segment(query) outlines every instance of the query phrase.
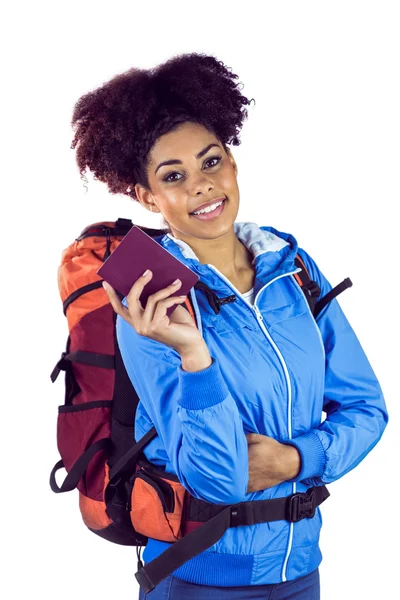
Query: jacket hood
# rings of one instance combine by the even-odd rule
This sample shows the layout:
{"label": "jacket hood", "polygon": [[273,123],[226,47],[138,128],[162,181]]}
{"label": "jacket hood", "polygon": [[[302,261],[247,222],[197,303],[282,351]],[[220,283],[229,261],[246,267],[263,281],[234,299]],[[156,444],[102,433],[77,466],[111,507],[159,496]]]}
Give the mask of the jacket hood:
{"label": "jacket hood", "polygon": [[[271,280],[285,273],[298,271],[294,262],[298,249],[298,244],[293,235],[278,230],[270,226],[260,226],[253,222],[234,222],[234,232],[237,237],[253,255],[252,263],[255,268],[255,282],[254,289],[255,293]],[[211,264],[201,264],[193,250],[187,243],[174,237],[170,232],[154,239],[200,277],[194,288],[203,290],[206,294],[209,302],[215,313],[219,313],[221,303],[236,301],[236,294],[232,294],[232,289],[218,273],[217,269]]]}

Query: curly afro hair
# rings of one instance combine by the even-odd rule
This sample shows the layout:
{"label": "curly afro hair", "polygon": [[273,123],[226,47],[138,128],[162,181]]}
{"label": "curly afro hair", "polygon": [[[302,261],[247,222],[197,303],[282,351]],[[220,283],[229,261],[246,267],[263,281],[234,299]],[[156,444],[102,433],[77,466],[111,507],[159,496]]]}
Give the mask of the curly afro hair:
{"label": "curly afro hair", "polygon": [[244,120],[249,115],[244,107],[252,103],[240,91],[236,82],[238,76],[213,56],[196,53],[177,55],[155,68],[147,70],[133,68],[115,77],[98,88],[82,96],[75,105],[71,124],[75,132],[71,148],[76,149],[76,161],[82,179],[87,167],[93,174],[95,179],[105,182],[111,194],[125,194],[138,202],[134,189],[136,182],[150,190],[147,172],[149,152],[158,138],[183,122],[190,121],[201,124],[216,136],[226,149],[226,144],[241,145],[238,136]]}

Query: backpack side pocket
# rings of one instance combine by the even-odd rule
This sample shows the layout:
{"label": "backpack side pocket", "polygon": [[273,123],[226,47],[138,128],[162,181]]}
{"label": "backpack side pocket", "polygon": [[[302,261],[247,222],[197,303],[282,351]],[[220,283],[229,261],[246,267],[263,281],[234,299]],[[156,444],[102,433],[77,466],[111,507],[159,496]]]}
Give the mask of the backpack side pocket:
{"label": "backpack side pocket", "polygon": [[[77,405],[65,405],[59,406],[57,429],[57,438],[58,448],[66,470],[69,473],[80,457],[96,442],[102,439],[110,437],[110,421],[111,401],[95,401]],[[95,500],[104,500],[105,463],[107,458],[104,452],[100,451],[93,456],[77,486],[78,490],[86,496]]]}
{"label": "backpack side pocket", "polygon": [[181,524],[186,490],[179,482],[147,472],[139,466],[133,480],[133,486],[131,498],[131,522],[136,531],[148,537],[168,542],[174,542],[182,538]]}

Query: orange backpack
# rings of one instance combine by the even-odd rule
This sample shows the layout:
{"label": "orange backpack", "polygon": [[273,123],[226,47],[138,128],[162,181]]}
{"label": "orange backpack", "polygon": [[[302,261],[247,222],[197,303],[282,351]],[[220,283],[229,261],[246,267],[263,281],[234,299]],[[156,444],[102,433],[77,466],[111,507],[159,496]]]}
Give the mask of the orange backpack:
{"label": "orange backpack", "polygon": [[[61,457],[50,474],[50,488],[58,494],[78,488],[80,511],[84,522],[91,531],[114,543],[139,547],[146,545],[149,537],[174,544],[160,556],[143,566],[138,551],[138,572],[134,575],[147,594],[180,566],[218,541],[229,527],[281,519],[296,520],[313,516],[315,509],[330,493],[322,486],[281,499],[247,502],[234,506],[216,505],[195,498],[182,486],[177,477],[158,468],[147,460],[142,450],[157,434],[154,427],[139,441],[135,440],[135,416],[139,398],[126,372],[116,340],[116,317],[97,271],[133,225],[129,219],[119,219],[115,222],[101,222],[88,226],[63,253],[58,273],[58,284],[69,331],[66,347],[50,376],[54,383],[61,370],[65,372],[65,402],[58,408],[57,443]],[[296,264],[304,269],[295,275],[315,316],[330,299],[352,284],[343,282],[325,299],[316,303],[321,290],[310,278],[300,258],[296,256]],[[140,227],[147,235],[155,238],[164,236],[166,231]],[[63,483],[58,486],[55,476],[60,468],[65,468],[67,475]],[[183,305],[196,320],[189,296]],[[204,282],[198,281],[194,287],[210,293]],[[224,301],[232,301],[237,297],[231,296]]]}

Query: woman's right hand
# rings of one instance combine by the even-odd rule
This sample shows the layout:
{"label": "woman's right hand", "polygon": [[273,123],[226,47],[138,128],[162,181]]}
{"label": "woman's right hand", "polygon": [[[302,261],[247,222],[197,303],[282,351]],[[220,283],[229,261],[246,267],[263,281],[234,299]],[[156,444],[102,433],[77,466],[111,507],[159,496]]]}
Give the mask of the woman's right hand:
{"label": "woman's right hand", "polygon": [[176,307],[169,318],[166,313],[167,308],[185,301],[186,296],[170,296],[181,286],[181,282],[170,285],[149,296],[144,310],[139,299],[144,287],[150,280],[153,272],[149,271],[146,275],[139,277],[134,284],[126,297],[127,307],[123,305],[113,288],[108,283],[102,282],[114,311],[128,322],[138,334],[170,346],[179,353],[188,353],[204,342],[203,338],[192,317],[186,309],[180,306]]}

